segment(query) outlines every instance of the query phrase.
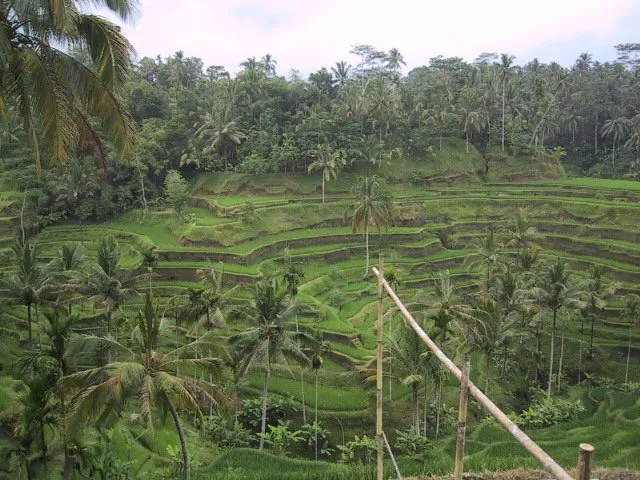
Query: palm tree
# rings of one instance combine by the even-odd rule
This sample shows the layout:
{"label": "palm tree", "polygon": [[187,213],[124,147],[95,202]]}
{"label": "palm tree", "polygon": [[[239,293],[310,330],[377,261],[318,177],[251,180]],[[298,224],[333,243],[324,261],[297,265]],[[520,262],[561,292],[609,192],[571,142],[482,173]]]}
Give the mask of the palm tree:
{"label": "palm tree", "polygon": [[331,72],[335,78],[334,82],[338,84],[342,88],[347,82],[349,76],[349,72],[351,68],[351,65],[344,61],[339,61],[341,62],[336,62],[335,67],[331,67]]}
{"label": "palm tree", "polygon": [[[304,277],[304,273],[301,267],[292,261],[287,251],[286,257],[287,269],[283,274],[283,278],[290,300],[295,304],[299,286]],[[304,369],[302,365],[300,365],[301,398],[303,419],[303,424],[307,423],[306,418],[305,389],[304,374]],[[298,315],[294,314],[295,319],[296,333],[299,333]]]}
{"label": "palm tree", "polygon": [[576,308],[584,305],[578,298],[578,293],[571,288],[570,279],[571,276],[566,264],[559,256],[553,265],[547,265],[539,281],[539,286],[535,287],[531,289],[531,294],[533,298],[540,306],[548,309],[552,315],[552,322],[549,365],[549,372],[547,394],[550,399],[551,393],[555,347],[555,339],[557,316],[559,310],[563,308]]}
{"label": "palm tree", "polygon": [[227,320],[227,315],[231,307],[231,301],[232,295],[237,291],[237,285],[225,291],[223,284],[224,265],[221,261],[219,271],[215,270],[212,265],[205,269],[197,269],[196,274],[199,282],[202,288],[195,291],[196,298],[200,299],[196,303],[192,305],[192,318],[196,323],[190,334],[198,333],[198,329],[203,326],[208,330],[215,326],[225,325]]}
{"label": "palm tree", "polygon": [[[8,104],[15,104],[24,124],[24,129],[33,150],[37,169],[41,167],[42,147],[46,146],[45,158],[64,164],[79,140],[95,145],[95,152],[105,165],[108,151],[93,125],[95,118],[101,122],[101,129],[115,148],[117,157],[122,158],[130,154],[135,138],[135,125],[120,94],[128,77],[132,47],[121,33],[119,26],[97,15],[83,12],[88,2],[73,0],[59,2],[18,0],[4,6],[0,14],[0,23],[4,26],[0,31],[0,60],[3,79],[0,86],[1,110],[5,110]],[[137,2],[130,0],[98,0],[90,2],[92,6],[104,8],[126,21],[135,13]],[[68,45],[80,46],[89,53],[90,65],[86,65],[65,51]]]}
{"label": "palm tree", "polygon": [[592,354],[593,352],[594,328],[595,324],[597,311],[605,308],[607,299],[614,296],[619,284],[613,283],[606,285],[603,281],[602,274],[604,270],[600,265],[592,265],[590,270],[589,277],[581,286],[584,298],[583,299],[588,309],[591,322],[590,341],[590,345],[589,349]]}
{"label": "palm tree", "polygon": [[462,108],[460,114],[460,122],[464,133],[466,138],[466,153],[469,154],[469,141],[474,132],[479,132],[481,127],[481,119],[480,114],[476,111],[466,108]]}
{"label": "palm tree", "polygon": [[114,237],[103,237],[98,242],[96,263],[91,265],[86,272],[79,272],[75,281],[79,284],[78,291],[86,296],[89,300],[102,305],[105,309],[107,333],[111,333],[111,323],[113,311],[118,309],[125,297],[135,293],[135,286],[140,276],[136,272],[122,269],[120,265],[121,253],[119,246]]}
{"label": "palm tree", "polygon": [[271,77],[276,75],[276,68],[277,62],[271,54],[267,53],[262,57],[260,62],[267,76]]}
{"label": "palm tree", "polygon": [[231,147],[239,145],[245,140],[247,136],[240,128],[238,124],[238,119],[232,118],[230,106],[224,105],[205,114],[201,121],[193,125],[196,128],[195,135],[196,142],[188,153],[183,154],[180,164],[194,164],[199,167],[201,155],[210,155],[216,153],[221,154],[224,159],[225,165],[225,171],[228,171],[228,165]]}
{"label": "palm tree", "polygon": [[[183,425],[177,410],[184,409],[194,414],[202,421],[202,406],[220,405],[225,399],[218,386],[193,375],[196,368],[207,371],[216,379],[221,379],[225,355],[213,335],[207,334],[184,346],[172,350],[169,326],[164,317],[160,316],[149,291],[147,292],[142,310],[138,313],[135,327],[126,343],[98,336],[75,336],[70,347],[82,361],[80,365],[96,362],[97,366],[69,375],[62,380],[63,388],[77,388],[70,402],[70,410],[78,418],[93,417],[121,411],[128,397],[136,396],[140,406],[140,411],[150,430],[154,429],[154,411],[155,407],[170,413],[180,440],[183,466],[182,475],[184,479],[190,479],[190,462]],[[103,363],[101,353],[107,350],[117,354],[118,361]]]}
{"label": "palm tree", "polygon": [[420,433],[419,407],[418,403],[420,387],[425,383],[425,378],[429,371],[431,357],[428,350],[422,341],[412,329],[401,323],[396,329],[386,335],[385,346],[387,354],[386,359],[389,363],[389,370],[391,375],[389,381],[395,379],[411,389],[412,423],[416,434]]}
{"label": "palm tree", "polygon": [[502,151],[505,151],[505,118],[506,96],[507,86],[509,83],[514,70],[513,62],[515,57],[506,53],[502,53],[500,57],[500,64],[498,65],[500,78],[500,83],[502,90],[502,132],[501,143]]}
{"label": "palm tree", "polygon": [[395,73],[397,73],[401,70],[402,66],[407,66],[403,56],[397,48],[392,48],[387,55],[387,63],[386,68],[390,70]]}
{"label": "palm tree", "polygon": [[333,150],[329,144],[323,144],[318,146],[314,154],[316,159],[308,167],[308,173],[316,171],[321,171],[322,177],[322,203],[325,203],[325,181],[329,182],[332,178],[336,179],[339,172],[340,168],[346,164],[343,152],[339,150]]}
{"label": "palm tree", "polygon": [[627,297],[627,301],[624,310],[624,314],[629,320],[629,330],[628,347],[625,374],[625,383],[628,383],[629,379],[629,366],[631,354],[632,338],[632,333],[633,327],[640,324],[640,296],[635,294],[631,294]]}
{"label": "palm tree", "polygon": [[50,264],[50,268],[58,281],[58,287],[56,288],[58,296],[58,301],[66,301],[69,313],[71,313],[72,304],[73,300],[76,295],[76,287],[73,283],[74,276],[78,274],[86,265],[85,248],[80,244],[75,243],[71,244],[65,244],[57,251],[57,255]]}
{"label": "palm tree", "polygon": [[507,247],[511,247],[516,246],[518,259],[519,261],[521,253],[524,249],[533,249],[539,246],[535,243],[543,238],[542,237],[528,219],[527,212],[521,208],[516,216],[512,231],[509,232],[509,239],[506,244]]}
{"label": "palm tree", "polygon": [[360,177],[356,185],[353,190],[356,196],[355,201],[347,209],[345,213],[345,217],[351,217],[352,227],[353,231],[364,231],[365,239],[365,250],[366,260],[363,278],[367,278],[369,271],[369,227],[372,225],[376,227],[379,232],[387,227],[391,223],[393,211],[393,207],[391,194],[385,187],[382,179],[376,175]]}
{"label": "palm tree", "polygon": [[514,339],[522,335],[518,327],[518,320],[504,311],[501,307],[500,302],[490,296],[485,295],[479,300],[475,315],[479,320],[479,324],[483,328],[478,328],[470,329],[470,344],[474,347],[478,348],[485,354],[485,394],[488,394],[490,378],[490,368],[492,356],[498,352],[502,352],[502,375],[506,375],[506,370],[509,346]]}
{"label": "palm tree", "polygon": [[297,340],[307,336],[305,334],[292,332],[288,328],[287,321],[292,318],[296,310],[295,304],[289,301],[287,290],[274,280],[260,282],[256,285],[251,303],[244,309],[238,310],[238,314],[253,324],[246,330],[230,337],[229,341],[239,362],[236,374],[240,378],[251,368],[257,364],[261,364],[265,367],[263,392],[260,449],[264,448],[264,435],[266,431],[266,419],[268,390],[271,373],[271,367],[273,363],[286,363],[287,357],[293,358],[301,363],[310,364],[309,358],[302,349]]}
{"label": "palm tree", "polygon": [[601,129],[601,133],[602,137],[612,137],[612,145],[613,149],[612,154],[612,163],[615,164],[615,159],[616,147],[628,132],[629,126],[629,119],[625,117],[618,117],[606,121]]}
{"label": "palm tree", "polygon": [[501,258],[501,249],[495,237],[494,231],[490,230],[489,234],[484,238],[473,242],[476,251],[465,258],[464,264],[470,271],[478,267],[486,272],[485,290],[488,290],[491,282],[491,275],[499,266],[505,265]]}
{"label": "palm tree", "polygon": [[47,429],[51,430],[57,422],[56,407],[53,399],[51,386],[44,376],[34,376],[25,382],[25,388],[15,399],[15,404],[11,410],[15,410],[13,436],[18,440],[21,447],[25,470],[27,478],[31,479],[32,461],[29,451],[35,442],[39,444],[41,460],[43,468],[43,478],[48,479],[47,462],[47,454],[48,450],[47,439]]}
{"label": "palm tree", "polygon": [[[323,340],[321,331],[316,328],[314,332],[313,339],[309,346],[311,350],[311,366],[315,375],[315,403],[314,407],[315,411],[315,417],[314,424],[318,426],[318,402],[319,380],[319,371],[324,362],[323,355],[328,352],[330,347],[328,343]],[[318,450],[317,427],[315,430],[315,459],[318,460]]]}
{"label": "palm tree", "polygon": [[32,342],[32,306],[36,308],[36,317],[38,306],[53,289],[53,279],[50,267],[38,264],[38,254],[36,245],[29,243],[23,245],[16,243],[13,247],[15,273],[8,277],[3,283],[0,291],[5,300],[11,303],[25,306],[27,310],[28,338]]}

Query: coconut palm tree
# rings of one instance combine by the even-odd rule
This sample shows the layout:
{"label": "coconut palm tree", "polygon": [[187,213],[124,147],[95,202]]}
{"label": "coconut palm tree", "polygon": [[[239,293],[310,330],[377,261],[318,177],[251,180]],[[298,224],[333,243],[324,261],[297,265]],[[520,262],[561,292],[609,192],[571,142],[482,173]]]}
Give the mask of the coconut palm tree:
{"label": "coconut palm tree", "polygon": [[624,310],[624,314],[629,320],[629,330],[628,347],[625,374],[625,383],[629,383],[629,366],[631,354],[632,340],[632,333],[633,327],[640,324],[640,296],[635,294],[631,294],[627,297],[627,301]]}
{"label": "coconut palm tree", "polygon": [[530,292],[532,299],[537,302],[540,306],[550,311],[552,315],[552,321],[548,380],[547,397],[551,398],[551,393],[553,370],[555,347],[555,340],[557,317],[559,310],[563,308],[581,308],[585,303],[579,300],[579,293],[572,286],[570,282],[571,276],[566,264],[562,259],[558,257],[555,263],[546,266],[539,280],[538,286],[533,287]]}
{"label": "coconut palm tree", "polygon": [[460,119],[460,123],[466,138],[466,153],[469,154],[469,142],[474,133],[480,132],[481,126],[481,119],[480,115],[477,111],[464,107],[460,111],[459,117]]}
{"label": "coconut palm tree", "polygon": [[111,323],[113,312],[118,309],[125,297],[136,293],[135,287],[140,277],[138,272],[123,269],[120,265],[121,253],[119,245],[114,237],[103,237],[98,242],[96,263],[90,265],[86,272],[79,272],[76,278],[79,293],[83,294],[91,302],[102,305],[105,309],[107,333],[111,333]]}
{"label": "coconut palm tree", "polygon": [[335,150],[328,144],[320,144],[314,153],[315,159],[308,167],[308,173],[316,171],[321,171],[322,177],[322,203],[325,203],[325,181],[328,182],[332,179],[336,179],[340,169],[342,166],[346,165],[346,161],[343,152],[339,150]]}
{"label": "coconut palm tree", "polygon": [[334,77],[334,82],[341,87],[342,87],[346,84],[349,77],[349,72],[351,68],[351,65],[344,61],[339,61],[341,62],[336,62],[335,67],[331,67],[331,71]]}
{"label": "coconut palm tree", "polygon": [[220,261],[220,267],[217,272],[212,265],[205,269],[197,269],[196,274],[199,282],[202,288],[194,291],[192,298],[197,299],[191,306],[192,319],[196,322],[189,335],[198,334],[203,326],[207,331],[216,326],[226,325],[227,316],[231,308],[231,300],[233,295],[237,290],[237,285],[225,291],[223,283],[224,269],[224,264]]}
{"label": "coconut palm tree", "polygon": [[359,231],[364,231],[365,239],[365,256],[366,260],[363,278],[367,277],[369,273],[369,229],[371,225],[375,226],[379,232],[388,227],[392,220],[393,208],[391,193],[385,187],[383,180],[376,175],[360,177],[353,190],[356,197],[354,202],[347,209],[345,213],[346,218],[351,218],[352,228],[354,232]]}
{"label": "coconut palm tree", "polygon": [[[190,460],[183,425],[178,412],[183,409],[197,416],[201,422],[203,406],[219,405],[226,400],[218,386],[193,375],[196,369],[208,372],[218,381],[222,377],[225,354],[214,335],[209,333],[190,343],[178,348],[172,348],[169,326],[164,317],[160,316],[148,291],[143,306],[136,319],[136,324],[126,342],[98,336],[78,336],[73,338],[70,348],[81,364],[97,365],[66,376],[62,382],[63,387],[77,389],[70,402],[70,410],[76,418],[91,418],[121,411],[129,397],[135,397],[139,403],[139,410],[151,431],[154,427],[154,413],[156,409],[170,413],[179,437],[182,453],[182,475],[184,479],[190,479]],[[103,363],[105,350],[113,352],[119,360]]]}
{"label": "coconut palm tree", "polygon": [[276,66],[278,62],[275,60],[271,54],[267,53],[261,59],[260,63],[265,72],[268,77],[272,77],[276,75]]}
{"label": "coconut palm tree", "polygon": [[[322,332],[316,327],[312,338],[313,340],[308,346],[311,350],[311,368],[313,369],[315,376],[315,402],[314,407],[315,413],[314,422],[315,426],[318,426],[318,403],[319,381],[319,371],[324,362],[324,356],[329,350],[330,346],[322,337]],[[317,436],[318,430],[316,427],[315,432],[315,459],[318,460],[318,440]]]}
{"label": "coconut palm tree", "polygon": [[401,70],[402,66],[407,66],[403,56],[397,48],[392,48],[387,55],[387,63],[386,68],[396,73],[397,73]]}
{"label": "coconut palm tree", "polygon": [[235,352],[234,356],[240,360],[236,372],[237,376],[241,377],[250,369],[259,364],[264,367],[264,379],[262,409],[260,449],[264,448],[264,435],[266,430],[267,399],[272,363],[286,363],[286,358],[292,358],[303,364],[309,364],[310,360],[301,347],[298,341],[308,336],[290,331],[287,322],[292,318],[296,311],[296,305],[289,300],[287,290],[275,280],[258,282],[255,288],[252,301],[246,308],[237,310],[236,314],[251,324],[246,330],[230,337],[229,342]]}
{"label": "coconut palm tree", "polygon": [[620,117],[606,120],[601,129],[601,137],[612,137],[612,164],[615,164],[616,146],[623,140],[629,129],[629,119],[625,117]]}
{"label": "coconut palm tree", "polygon": [[86,266],[87,262],[84,248],[81,244],[73,243],[65,244],[56,252],[56,256],[49,265],[58,285],[55,289],[58,297],[57,302],[67,303],[68,312],[71,313],[72,304],[75,298],[77,298],[76,287],[73,281],[75,276]]}
{"label": "coconut palm tree", "polygon": [[386,359],[389,363],[390,381],[394,379],[411,389],[412,423],[417,435],[420,431],[419,390],[424,383],[430,370],[431,355],[425,345],[412,329],[401,323],[399,326],[385,336]]}
{"label": "coconut palm tree", "polygon": [[502,91],[502,130],[501,143],[502,151],[505,151],[505,122],[506,100],[507,85],[509,84],[514,71],[513,63],[516,57],[505,53],[502,53],[500,57],[500,63],[498,64],[500,84]]}
{"label": "coconut palm tree", "polygon": [[511,247],[515,246],[517,249],[518,260],[520,257],[521,251],[525,249],[532,249],[538,247],[536,242],[541,240],[542,236],[532,224],[529,219],[527,213],[524,209],[520,209],[515,218],[513,229],[509,233],[509,238],[506,244],[507,247]]}
{"label": "coconut palm tree", "polygon": [[589,277],[581,286],[582,293],[584,302],[587,308],[591,322],[590,339],[589,351],[593,354],[593,345],[595,329],[595,324],[598,310],[603,310],[606,306],[606,300],[614,296],[618,287],[618,283],[605,284],[602,277],[603,267],[598,265],[592,265],[589,273]]}
{"label": "coconut palm tree", "polygon": [[[66,163],[78,142],[93,144],[96,155],[106,164],[107,152],[104,143],[94,127],[94,120],[100,121],[101,130],[114,146],[117,157],[122,158],[131,152],[135,138],[135,125],[121,96],[122,88],[127,81],[133,48],[120,32],[120,27],[100,16],[82,11],[89,3],[93,6],[106,9],[126,21],[136,12],[137,2],[133,0],[98,0],[90,2],[67,0],[52,3],[44,0],[18,0],[7,4],[0,10],[0,59],[2,79],[0,87],[0,110],[4,111],[8,105],[15,105],[24,125],[25,132],[33,150],[37,169],[42,165],[42,157],[61,164]],[[88,54],[89,66],[68,53],[68,45],[79,46]]]}
{"label": "coconut palm tree", "polygon": [[2,282],[0,292],[5,300],[11,303],[25,306],[27,310],[28,338],[32,342],[32,308],[35,307],[37,316],[38,305],[53,291],[54,279],[50,268],[46,265],[39,264],[37,246],[31,243],[21,244],[17,243],[13,246],[14,266],[16,271]]}
{"label": "coconut palm tree", "polygon": [[497,241],[493,230],[490,230],[489,234],[482,239],[473,241],[475,252],[468,255],[465,259],[464,264],[470,271],[476,268],[484,270],[486,275],[485,282],[485,290],[489,289],[492,274],[500,267],[504,267],[504,263],[501,257],[501,247]]}
{"label": "coconut palm tree", "polygon": [[200,159],[202,155],[220,154],[224,158],[225,171],[228,171],[228,164],[235,147],[243,142],[247,136],[240,128],[237,118],[233,118],[231,109],[229,105],[224,105],[221,107],[215,107],[209,112],[205,113],[201,121],[196,123],[194,126],[196,128],[193,143],[189,152],[183,154],[181,161],[182,165],[194,164],[199,167],[200,165]]}

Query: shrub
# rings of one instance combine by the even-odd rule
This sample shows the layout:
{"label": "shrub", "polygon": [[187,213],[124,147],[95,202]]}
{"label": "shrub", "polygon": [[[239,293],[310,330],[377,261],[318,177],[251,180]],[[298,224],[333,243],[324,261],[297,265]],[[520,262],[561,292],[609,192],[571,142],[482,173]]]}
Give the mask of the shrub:
{"label": "shrub", "polygon": [[356,434],[353,440],[349,441],[346,445],[338,445],[338,448],[341,452],[340,461],[342,463],[358,463],[369,464],[377,448],[375,438],[369,438],[366,434],[359,438]]}
{"label": "shrub", "polygon": [[521,427],[540,428],[554,425],[574,420],[579,414],[585,410],[584,407],[580,401],[572,401],[559,398],[553,398],[549,399],[546,398],[539,400],[519,415],[516,419],[516,423]]}
{"label": "shrub", "polygon": [[219,413],[214,413],[204,418],[204,430],[207,436],[209,436],[213,442],[222,447],[230,447],[234,448],[241,447],[248,447],[251,441],[251,433],[240,423],[232,419],[227,418]]}

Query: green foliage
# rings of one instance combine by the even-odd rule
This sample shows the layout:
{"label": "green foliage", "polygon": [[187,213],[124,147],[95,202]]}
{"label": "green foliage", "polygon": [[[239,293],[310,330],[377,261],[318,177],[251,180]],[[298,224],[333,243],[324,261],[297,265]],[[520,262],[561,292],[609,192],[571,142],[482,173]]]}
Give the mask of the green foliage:
{"label": "green foliage", "polygon": [[250,432],[243,427],[241,423],[225,416],[219,413],[214,413],[204,418],[204,429],[205,433],[213,442],[221,447],[229,448],[249,447],[252,438]]}
{"label": "green foliage", "polygon": [[361,436],[355,435],[352,440],[348,441],[345,445],[338,445],[337,447],[340,452],[340,461],[343,463],[360,463],[367,465],[371,463],[376,451],[376,442],[374,438],[371,438],[366,435]]}
{"label": "green foliage", "polygon": [[292,430],[290,427],[290,422],[285,422],[279,421],[277,426],[269,425],[268,424],[269,432],[257,434],[259,437],[264,439],[264,442],[280,455],[288,455],[287,449],[293,445],[293,444],[305,441],[302,430]]}
{"label": "green foliage", "polygon": [[394,449],[402,453],[410,455],[423,454],[430,449],[433,448],[432,442],[425,436],[415,432],[415,428],[409,428],[403,431],[397,430],[395,431],[396,435],[396,439],[394,445]]}
{"label": "green foliage", "polygon": [[181,218],[184,208],[189,192],[189,183],[182,177],[178,171],[170,170],[167,174],[165,180],[165,202],[174,209]]}
{"label": "green foliage", "polygon": [[553,398],[544,398],[540,399],[516,417],[516,423],[520,426],[526,428],[539,428],[551,426],[575,420],[585,409],[580,400],[573,401],[555,397]]}

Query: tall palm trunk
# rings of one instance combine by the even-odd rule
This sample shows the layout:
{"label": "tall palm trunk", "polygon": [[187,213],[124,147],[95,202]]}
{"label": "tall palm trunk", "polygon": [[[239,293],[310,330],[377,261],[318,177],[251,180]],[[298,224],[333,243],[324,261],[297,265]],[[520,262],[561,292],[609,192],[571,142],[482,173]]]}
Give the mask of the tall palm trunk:
{"label": "tall palm trunk", "polygon": [[419,408],[418,404],[419,394],[419,384],[415,382],[412,386],[412,406],[413,416],[414,430],[416,435],[420,435],[419,414]]}
{"label": "tall palm trunk", "polygon": [[557,310],[555,307],[553,310],[553,315],[551,335],[550,355],[549,368],[549,373],[547,393],[547,398],[551,398],[552,381],[553,367],[555,348],[554,341],[555,343],[555,334],[556,326]]}
{"label": "tall palm trunk", "polygon": [[259,449],[262,450],[264,447],[264,436],[266,432],[267,401],[268,391],[268,385],[270,377],[270,363],[271,362],[267,361],[267,368],[265,373],[263,391],[262,411],[261,428],[261,436],[259,445]]}
{"label": "tall palm trunk", "polygon": [[41,421],[40,424],[41,444],[42,458],[44,474],[44,480],[48,480],[47,461],[46,457],[47,453],[47,447],[46,443],[44,426],[44,422]]}
{"label": "tall palm trunk", "polygon": [[190,461],[183,427],[177,412],[171,400],[167,398],[167,404],[175,424],[181,446],[183,462],[183,476],[184,480],[190,480]]}
{"label": "tall palm trunk", "polygon": [[322,176],[322,202],[324,205],[325,201],[325,175],[323,171]]}
{"label": "tall palm trunk", "polygon": [[595,316],[595,308],[592,314],[591,323],[590,342],[590,350],[592,356],[593,354],[593,344],[594,336]]}
{"label": "tall palm trunk", "polygon": [[505,105],[506,85],[504,80],[503,78],[502,99],[502,133],[501,144],[502,150],[504,153],[505,149]]}
{"label": "tall palm trunk", "polygon": [[632,323],[630,323],[629,327],[628,348],[626,364],[625,373],[625,384],[628,383],[628,379],[629,369],[631,351],[632,341]]}
{"label": "tall palm trunk", "polygon": [[484,395],[488,395],[489,384],[490,368],[490,353],[485,354],[485,384]]}
{"label": "tall palm trunk", "polygon": [[439,370],[437,374],[438,376],[437,380],[436,401],[436,424],[435,437],[438,438],[440,429],[441,404],[442,390],[442,376]]}
{"label": "tall palm trunk", "polygon": [[315,418],[314,422],[315,430],[315,460],[318,460],[318,403],[318,369],[316,369],[315,374]]}
{"label": "tall palm trunk", "polygon": [[29,340],[31,343],[32,339],[32,320],[31,307],[31,303],[30,303],[28,304],[27,305],[27,309],[28,317],[27,315],[28,323],[28,334]]}
{"label": "tall palm trunk", "polygon": [[564,342],[565,338],[564,331],[564,322],[561,322],[561,345],[559,363],[558,371],[557,376],[557,390],[559,394],[561,387],[561,377],[563,364],[564,350]]}
{"label": "tall palm trunk", "polygon": [[368,220],[365,225],[365,257],[366,255],[365,269],[364,273],[363,278],[367,278],[368,277],[369,269],[369,225]]}
{"label": "tall palm trunk", "polygon": [[469,133],[467,130],[466,135],[466,152],[468,155],[469,151]]}
{"label": "tall palm trunk", "polygon": [[[300,370],[301,392],[302,411],[303,419],[303,424],[307,423],[306,415],[305,392],[304,369],[302,365],[300,365]],[[299,333],[299,326],[298,317],[296,313],[295,317],[296,329],[296,333]]]}

